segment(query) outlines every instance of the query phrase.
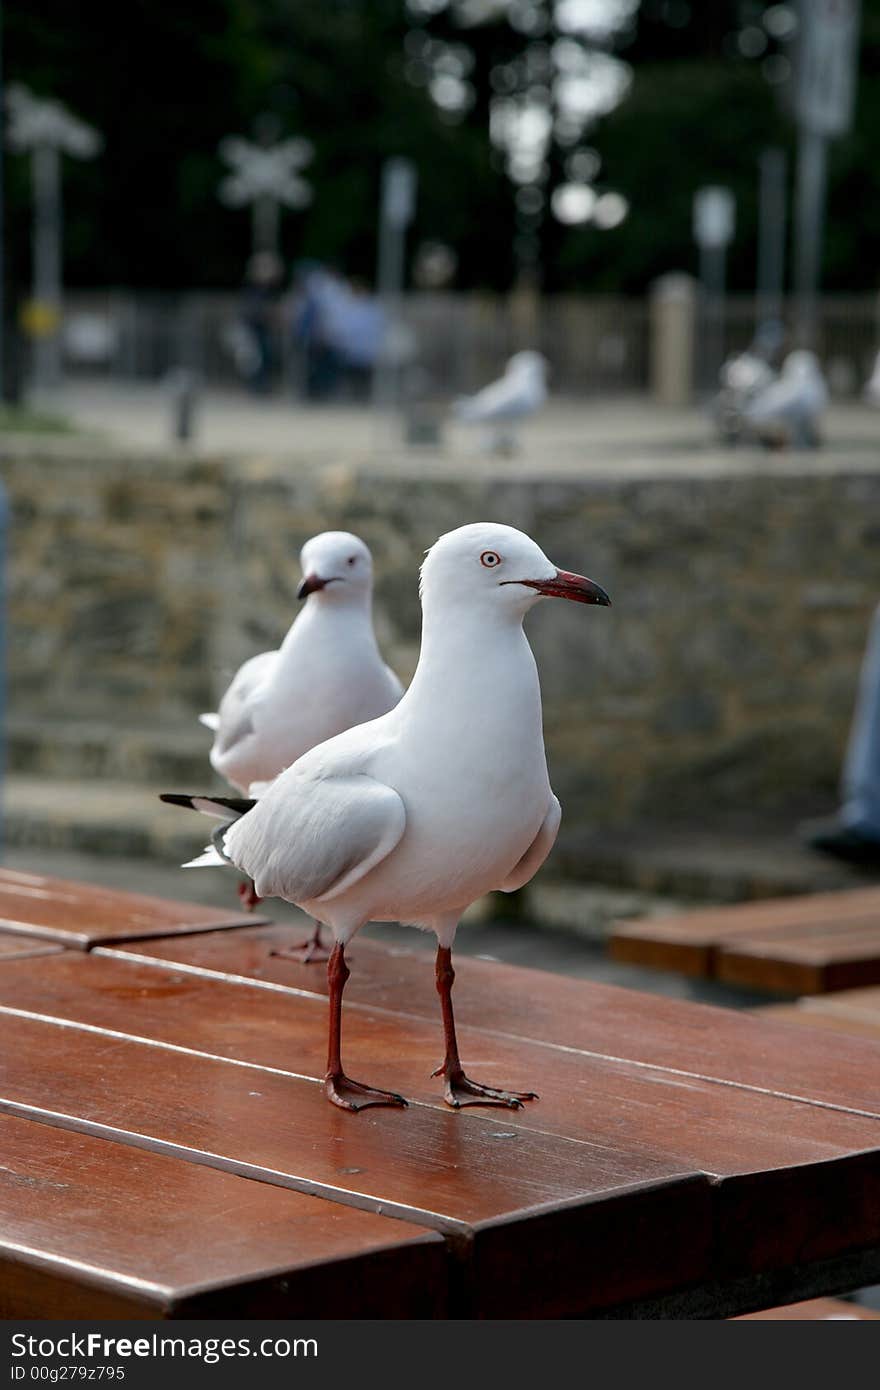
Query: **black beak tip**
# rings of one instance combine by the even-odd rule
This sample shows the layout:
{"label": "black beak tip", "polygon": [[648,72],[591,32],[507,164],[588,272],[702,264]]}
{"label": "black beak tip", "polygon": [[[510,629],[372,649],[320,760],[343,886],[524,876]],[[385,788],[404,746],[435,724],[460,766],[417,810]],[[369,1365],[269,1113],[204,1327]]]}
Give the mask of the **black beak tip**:
{"label": "black beak tip", "polygon": [[314,573],[311,573],[303,578],[297,590],[297,599],[303,600],[313,593],[318,591],[324,588],[327,582]]}

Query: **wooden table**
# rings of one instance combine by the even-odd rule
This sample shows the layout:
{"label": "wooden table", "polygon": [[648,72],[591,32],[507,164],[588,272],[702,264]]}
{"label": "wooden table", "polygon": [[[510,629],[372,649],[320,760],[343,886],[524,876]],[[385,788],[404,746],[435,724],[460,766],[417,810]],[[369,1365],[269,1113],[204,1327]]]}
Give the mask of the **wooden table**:
{"label": "wooden table", "polygon": [[672,970],[690,976],[713,978],[727,983],[795,995],[813,994],[880,984],[880,887],[768,900],[616,924],[608,949],[617,961]]}
{"label": "wooden table", "polygon": [[[0,1316],[51,1316],[622,1317],[722,1317],[880,1281],[880,1042],[797,1030],[775,1021],[471,959],[460,959],[456,995],[463,1057],[477,1076],[539,1091],[542,1099],[520,1111],[447,1109],[430,1074],[442,1049],[431,956],[356,939],[346,1000],[345,1050],[352,1074],[408,1094],[410,1109],[343,1114],[322,1097],[326,1010],[324,968],[297,964],[283,954],[298,936],[296,927],[220,918],[214,930],[184,905],[130,900],[102,891],[93,914],[88,890],[42,881],[43,921],[33,905],[25,934],[66,949],[0,959]],[[21,922],[15,887],[0,874],[0,918]]]}

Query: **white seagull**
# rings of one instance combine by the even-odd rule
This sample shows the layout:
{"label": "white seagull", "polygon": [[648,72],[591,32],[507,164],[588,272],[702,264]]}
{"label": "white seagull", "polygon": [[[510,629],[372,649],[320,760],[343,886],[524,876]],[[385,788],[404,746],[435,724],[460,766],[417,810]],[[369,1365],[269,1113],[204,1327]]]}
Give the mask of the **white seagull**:
{"label": "white seagull", "polygon": [[[218,712],[199,717],[215,734],[210,756],[211,766],[236,789],[254,798],[280,773],[314,746],[353,726],[375,718],[394,707],[404,692],[400,681],[382,659],[371,622],[372,558],[366,543],[348,532],[332,531],[315,536],[304,545],[300,555],[303,577],[296,596],[306,601],[279,649],[258,654],[241,666],[223,697]],[[318,928],[304,948],[311,959],[320,954]],[[250,884],[242,884],[239,891],[246,906],[257,904]]]}
{"label": "white seagull", "polygon": [[515,445],[515,440],[507,427],[537,411],[547,400],[546,376],[548,363],[541,353],[529,350],[516,353],[508,362],[503,376],[472,396],[459,398],[452,408],[462,422],[489,426],[488,446],[492,452],[509,452]]}
{"label": "white seagull", "polygon": [[783,362],[780,377],[757,393],[745,406],[743,414],[751,433],[769,447],[783,447],[790,445],[796,448],[817,447],[820,441],[819,421],[828,404],[828,390],[817,357],[811,351],[799,350],[789,354]]}
{"label": "white seagull", "polygon": [[260,896],[281,896],[330,926],[335,942],[328,965],[330,1020],[326,1094],[333,1103],[348,1110],[405,1103],[401,1096],[348,1079],[341,1062],[341,1003],[348,972],[344,949],[357,931],[370,920],[396,920],[435,932],[438,942],[436,977],[445,1035],[444,1092],[449,1105],[485,1104],[517,1107],[535,1096],[470,1081],[459,1060],[452,1006],[452,946],[459,921],[468,906],[490,890],[516,891],[533,877],[555,842],[562,811],[549,783],[543,739],[541,699],[536,665],[522,626],[527,611],[543,597],[561,597],[588,604],[610,604],[606,591],[589,579],[556,568],[531,538],[506,525],[478,522],[442,536],[426,555],[421,580],[423,627],[420,661],[411,686],[394,710],[310,750],[276,780],[258,801],[231,807],[244,812],[233,823],[223,798],[167,794],[162,798],[221,818],[213,837],[216,863],[225,860],[253,878]]}

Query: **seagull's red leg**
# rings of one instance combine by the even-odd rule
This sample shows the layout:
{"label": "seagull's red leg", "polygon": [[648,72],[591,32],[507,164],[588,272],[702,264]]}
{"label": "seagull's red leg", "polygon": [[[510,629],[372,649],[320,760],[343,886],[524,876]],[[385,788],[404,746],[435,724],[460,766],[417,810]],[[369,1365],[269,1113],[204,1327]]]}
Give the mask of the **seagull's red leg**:
{"label": "seagull's red leg", "polygon": [[257,894],[253,880],[249,878],[238,884],[238,894],[243,908],[247,911],[253,911],[262,901],[261,897]]}
{"label": "seagull's red leg", "polygon": [[446,1052],[444,1063],[432,1074],[444,1076],[444,1096],[447,1103],[454,1108],[480,1104],[520,1109],[523,1102],[539,1098],[535,1093],[509,1091],[471,1081],[465,1074],[459,1057],[451,994],[455,976],[451,958],[451,947],[438,946],[436,965],[436,986],[440,997]]}
{"label": "seagull's red leg", "polygon": [[341,1019],[343,990],[350,973],[344,958],[344,946],[337,942],[331,951],[328,964],[329,1003],[330,1007],[328,1056],[327,1072],[325,1078],[325,1093],[332,1103],[346,1110],[357,1111],[372,1105],[407,1106],[406,1100],[399,1094],[378,1089],[349,1079],[342,1070],[341,1055]]}
{"label": "seagull's red leg", "polygon": [[274,956],[284,959],[290,959],[305,964],[324,962],[330,960],[330,949],[321,939],[321,922],[314,921],[312,934],[304,941],[295,946],[282,950],[271,952]]}

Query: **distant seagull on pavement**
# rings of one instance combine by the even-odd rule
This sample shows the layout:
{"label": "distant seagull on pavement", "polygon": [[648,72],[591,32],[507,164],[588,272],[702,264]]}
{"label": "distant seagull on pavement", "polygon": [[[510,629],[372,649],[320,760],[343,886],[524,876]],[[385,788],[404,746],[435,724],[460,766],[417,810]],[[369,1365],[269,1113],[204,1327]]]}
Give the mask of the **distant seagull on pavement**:
{"label": "distant seagull on pavement", "polygon": [[713,413],[720,437],[725,444],[736,444],[743,433],[744,416],[751,402],[777,380],[776,374],[769,362],[750,348],[729,358],[722,366],[720,374],[720,389],[713,402]]}
{"label": "distant seagull on pavement", "polygon": [[[214,769],[238,790],[253,798],[309,749],[358,723],[373,719],[393,708],[403,693],[400,681],[382,659],[371,622],[372,560],[368,547],[355,535],[338,531],[321,533],[307,542],[300,553],[303,577],[296,596],[305,603],[278,650],[261,653],[243,663],[223,697],[217,713],[201,715],[201,721],[216,733],[209,758]],[[256,905],[251,885],[243,884],[239,892],[249,906]],[[310,942],[312,959],[318,952],[318,929]]]}
{"label": "distant seagull on pavement", "polygon": [[[341,997],[349,974],[344,950],[357,931],[370,920],[396,920],[436,932],[436,979],[445,1036],[444,1095],[450,1106],[485,1104],[517,1108],[535,1095],[471,1081],[459,1059],[452,1004],[452,947],[458,923],[468,906],[490,890],[516,891],[532,878],[554,845],[562,811],[549,783],[543,740],[541,700],[536,664],[522,626],[526,613],[541,597],[560,597],[586,604],[609,605],[607,593],[588,578],[557,569],[531,538],[506,525],[479,522],[442,536],[429,552],[422,569],[423,628],[420,661],[410,689],[394,709],[315,748],[282,774],[258,801],[230,807],[229,799],[171,794],[162,798],[218,817],[214,863],[228,862],[253,878],[260,896],[281,896],[331,927],[335,942],[328,965],[330,1017],[326,1096],[348,1111],[371,1105],[403,1105],[403,1097],[348,1079],[341,1062]],[[229,826],[231,809],[242,814]]]}
{"label": "distant seagull on pavement", "polygon": [[540,353],[533,351],[521,351],[514,355],[508,362],[502,377],[472,396],[459,398],[452,407],[458,419],[465,423],[489,426],[487,444],[491,452],[502,453],[511,452],[515,447],[515,437],[510,427],[538,410],[547,400],[547,361]]}
{"label": "distant seagull on pavement", "polygon": [[789,354],[784,361],[779,378],[757,394],[745,407],[744,416],[749,432],[767,447],[813,448],[820,443],[819,421],[828,404],[828,390],[816,354],[805,350],[798,350]]}
{"label": "distant seagull on pavement", "polygon": [[864,387],[863,392],[863,396],[866,402],[876,407],[880,407],[880,352],[878,352],[871,375]]}

